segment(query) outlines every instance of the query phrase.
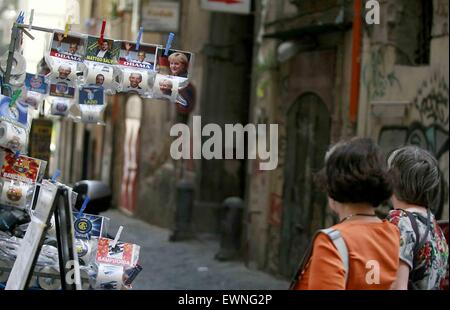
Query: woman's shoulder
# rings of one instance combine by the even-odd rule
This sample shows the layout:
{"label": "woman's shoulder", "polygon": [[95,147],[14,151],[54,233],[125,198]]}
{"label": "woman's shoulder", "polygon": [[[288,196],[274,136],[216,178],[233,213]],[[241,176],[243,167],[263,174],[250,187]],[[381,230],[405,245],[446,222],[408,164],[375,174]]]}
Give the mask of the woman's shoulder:
{"label": "woman's shoulder", "polygon": [[399,229],[397,225],[393,225],[387,220],[385,219],[378,222],[369,222],[371,223],[363,222],[345,222],[334,225],[332,228],[340,231],[343,235],[347,236],[351,235],[351,236],[355,235],[359,238],[366,234],[371,234],[376,231],[376,235],[387,235],[387,236],[391,235],[395,237],[399,235]]}
{"label": "woman's shoulder", "polygon": [[398,226],[404,222],[406,220],[410,221],[409,220],[407,213],[404,210],[400,209],[393,209],[395,210],[391,210],[386,218],[386,220],[395,225]]}

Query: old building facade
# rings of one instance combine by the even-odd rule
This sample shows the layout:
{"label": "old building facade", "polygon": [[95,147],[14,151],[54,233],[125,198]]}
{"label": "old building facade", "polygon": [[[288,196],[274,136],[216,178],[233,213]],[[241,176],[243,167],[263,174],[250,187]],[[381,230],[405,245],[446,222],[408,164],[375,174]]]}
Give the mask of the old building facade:
{"label": "old building facade", "polygon": [[[333,218],[327,209],[326,196],[317,189],[313,182],[314,174],[322,168],[324,155],[329,146],[341,139],[354,136],[371,137],[387,152],[398,146],[413,143],[426,148],[438,157],[445,181],[448,185],[448,0],[380,0],[380,24],[370,25],[365,22],[365,0],[253,0],[252,14],[243,15],[206,11],[202,9],[199,0],[180,1],[180,25],[173,48],[195,52],[195,62],[192,80],[192,105],[189,112],[163,101],[140,99],[132,96],[118,95],[109,98],[105,128],[62,123],[60,132],[67,144],[61,147],[60,166],[71,173],[63,176],[65,182],[72,183],[82,178],[102,179],[112,186],[114,205],[125,212],[158,226],[173,228],[178,201],[177,185],[182,181],[193,187],[191,225],[195,233],[219,233],[223,217],[222,202],[226,197],[237,196],[244,200],[244,215],[242,219],[242,256],[249,267],[261,269],[288,277],[297,264],[315,230],[333,223]],[[215,123],[223,128],[225,124],[278,124],[278,167],[272,171],[259,171],[259,160],[173,160],[170,155],[170,127],[181,120],[191,126],[194,114],[202,117],[202,123]],[[134,40],[137,28],[131,31],[133,16],[132,8],[114,6],[115,1],[80,1],[83,17],[96,19],[89,32],[96,33],[103,16],[112,16],[107,30],[110,37]],[[168,34],[161,32],[144,32],[143,42],[164,44]],[[448,219],[448,196],[444,193],[438,215]]]}
{"label": "old building facade", "polygon": [[[260,18],[256,35],[251,112],[251,121],[257,123],[279,123],[279,167],[274,171],[264,172],[249,164],[248,174],[246,231],[245,238],[247,259],[250,265],[287,276],[292,273],[315,230],[332,223],[324,195],[315,188],[312,176],[322,167],[324,154],[329,146],[340,139],[355,136],[371,137],[381,145],[385,152],[406,144],[416,144],[430,150],[439,160],[445,179],[443,187],[447,188],[448,178],[448,1],[380,1],[380,24],[371,25],[365,22],[365,1],[261,1],[258,10]],[[448,196],[443,190],[441,206],[436,210],[439,216],[448,219]],[[359,4],[361,16],[354,19]]]}

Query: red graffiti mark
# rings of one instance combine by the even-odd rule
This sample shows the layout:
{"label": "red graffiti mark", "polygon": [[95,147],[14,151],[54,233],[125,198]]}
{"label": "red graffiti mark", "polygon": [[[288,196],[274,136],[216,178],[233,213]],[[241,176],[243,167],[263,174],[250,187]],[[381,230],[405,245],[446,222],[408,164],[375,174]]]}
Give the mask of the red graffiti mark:
{"label": "red graffiti mark", "polygon": [[272,193],[271,195],[270,204],[270,208],[268,221],[270,225],[277,227],[281,226],[282,208],[282,196],[278,195],[279,194]]}

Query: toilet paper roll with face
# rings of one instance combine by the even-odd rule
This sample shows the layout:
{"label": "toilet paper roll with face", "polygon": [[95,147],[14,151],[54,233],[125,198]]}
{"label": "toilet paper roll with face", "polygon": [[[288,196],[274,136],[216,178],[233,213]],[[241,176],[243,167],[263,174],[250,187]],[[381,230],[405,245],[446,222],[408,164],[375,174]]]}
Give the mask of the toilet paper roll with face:
{"label": "toilet paper roll with face", "polygon": [[35,110],[39,110],[42,103],[43,103],[44,95],[40,93],[32,91],[27,91],[26,95],[23,101],[23,103],[27,104],[30,107]]}
{"label": "toilet paper roll with face", "polygon": [[150,83],[152,76],[147,71],[131,69],[129,68],[123,68],[123,82],[121,86],[121,92],[134,92],[142,96],[150,93],[151,91],[150,87]]}
{"label": "toilet paper roll with face", "polygon": [[86,67],[87,68],[85,74],[86,78],[85,79],[85,83],[89,85],[102,86],[105,90],[109,90],[109,92],[116,92],[118,84],[115,80],[115,76],[114,67],[99,63],[89,62]]}
{"label": "toilet paper roll with face", "polygon": [[5,121],[0,121],[0,146],[5,147],[3,148],[9,149],[15,152],[18,151],[23,151],[28,142],[28,135],[26,129]]}
{"label": "toilet paper roll with face", "polygon": [[96,288],[100,289],[109,290],[120,290],[123,285],[123,279],[124,267],[120,266],[101,264],[98,265],[98,270],[96,282]]}
{"label": "toilet paper roll with face", "polygon": [[31,185],[21,182],[16,182],[8,180],[5,180],[2,190],[1,196],[0,200],[2,204],[9,206],[25,208],[27,200],[27,195]]}
{"label": "toilet paper roll with face", "polygon": [[65,117],[69,115],[69,111],[73,103],[73,101],[69,99],[63,98],[58,98],[54,97],[51,102],[51,114],[57,116],[61,116]]}
{"label": "toilet paper roll with face", "polygon": [[51,57],[52,59],[52,64],[50,65],[51,73],[49,77],[50,84],[55,83],[55,81],[63,80],[67,80],[75,84],[77,77],[76,72],[77,74],[78,63],[76,62],[58,59],[58,58]]}
{"label": "toilet paper roll with face", "polygon": [[43,275],[39,275],[37,279],[37,282],[40,288],[44,290],[59,290],[61,287],[61,282],[59,278],[55,278],[59,276],[59,272],[54,268],[49,266],[46,266],[41,269],[40,268],[40,273],[55,275],[55,277],[51,277]]}
{"label": "toilet paper roll with face", "polygon": [[179,92],[178,93],[179,86],[179,82],[177,79],[171,78],[168,77],[163,75],[157,74],[155,78],[154,84],[153,87],[153,97],[156,98],[163,98],[167,99],[172,102],[176,102]]}

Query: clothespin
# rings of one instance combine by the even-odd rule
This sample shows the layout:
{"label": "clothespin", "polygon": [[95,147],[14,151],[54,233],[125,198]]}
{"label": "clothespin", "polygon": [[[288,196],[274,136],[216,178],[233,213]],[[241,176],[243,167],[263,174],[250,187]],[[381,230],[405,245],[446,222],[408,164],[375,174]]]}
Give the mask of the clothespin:
{"label": "clothespin", "polygon": [[24,19],[24,12],[22,11],[21,10],[16,20],[16,23],[23,23]]}
{"label": "clothespin", "polygon": [[20,96],[22,92],[22,91],[23,90],[19,89],[13,92],[9,106],[10,107],[14,106],[14,104],[15,104],[17,100]]}
{"label": "clothespin", "polygon": [[33,40],[35,39],[33,35],[30,34],[32,33],[30,33],[24,28],[21,29],[23,33],[27,35],[27,36]]}
{"label": "clothespin", "polygon": [[65,25],[64,37],[65,39],[68,35],[69,30],[70,32],[71,26],[71,14],[70,16],[69,14],[68,19]]}
{"label": "clothespin", "polygon": [[140,46],[140,43],[143,31],[143,27],[141,26],[139,29],[138,37],[137,37],[135,50],[138,51]]}
{"label": "clothespin", "polygon": [[87,205],[90,201],[90,197],[88,196],[87,195],[77,215],[76,220],[80,219],[80,218],[84,212],[87,206]]}
{"label": "clothespin", "polygon": [[104,35],[106,23],[106,18],[104,18],[102,24],[100,36],[99,43],[100,45],[103,44],[104,39]]}
{"label": "clothespin", "polygon": [[6,90],[7,88],[8,92],[8,96],[11,96],[13,92],[12,88],[10,84],[5,83],[1,86]]}
{"label": "clothespin", "polygon": [[167,56],[168,56],[170,48],[171,48],[175,35],[175,34],[171,32],[169,35],[166,45],[164,55]]}
{"label": "clothespin", "polygon": [[29,20],[28,30],[31,31],[32,29],[32,25],[34,17],[34,9],[31,9]]}
{"label": "clothespin", "polygon": [[51,182],[54,183],[56,182],[58,177],[60,176],[61,172],[60,170],[56,170],[54,174],[51,179]]}
{"label": "clothespin", "polygon": [[115,245],[116,246],[122,232],[123,228],[123,226],[120,226],[116,235],[111,245],[113,249],[114,247],[115,249]]}
{"label": "clothespin", "polygon": [[15,157],[14,155],[15,159],[18,159],[20,156],[20,151],[19,150],[15,152]]}

